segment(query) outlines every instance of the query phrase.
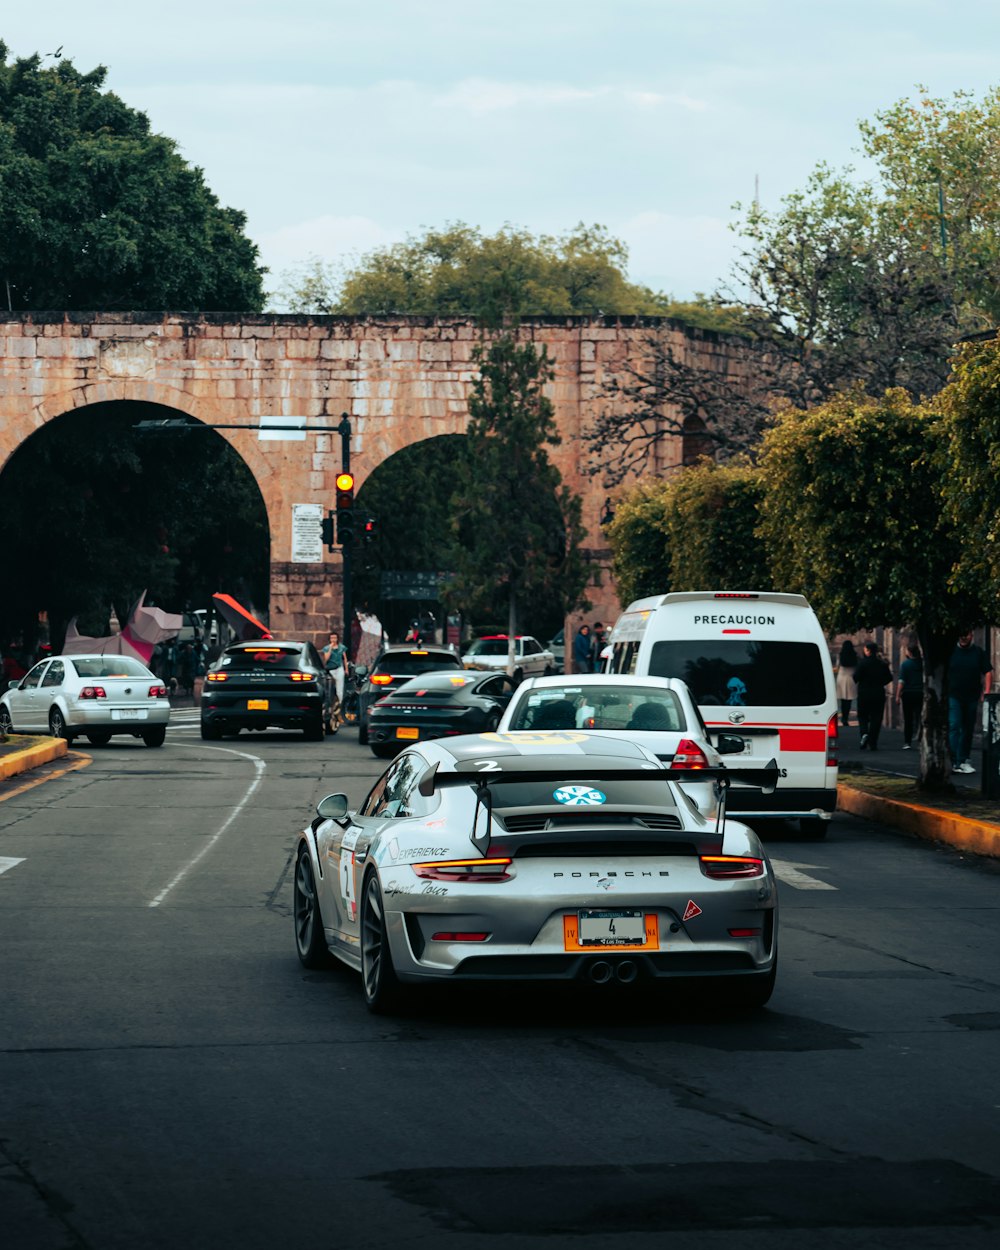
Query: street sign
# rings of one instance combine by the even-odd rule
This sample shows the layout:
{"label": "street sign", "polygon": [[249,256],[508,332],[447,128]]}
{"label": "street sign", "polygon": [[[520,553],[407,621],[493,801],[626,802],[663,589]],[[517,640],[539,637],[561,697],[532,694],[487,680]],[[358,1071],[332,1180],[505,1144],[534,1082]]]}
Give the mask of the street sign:
{"label": "street sign", "polygon": [[258,441],[273,441],[277,440],[294,441],[304,441],[306,436],[306,428],[307,418],[303,416],[261,416],[259,420]]}

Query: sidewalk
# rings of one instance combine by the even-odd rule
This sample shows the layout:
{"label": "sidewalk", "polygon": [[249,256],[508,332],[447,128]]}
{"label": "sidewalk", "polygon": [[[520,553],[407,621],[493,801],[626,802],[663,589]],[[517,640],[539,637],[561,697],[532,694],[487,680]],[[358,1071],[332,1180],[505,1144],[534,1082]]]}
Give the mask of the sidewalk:
{"label": "sidewalk", "polygon": [[[978,813],[975,819],[931,805],[933,801],[902,801],[870,794],[863,789],[860,774],[917,779],[919,772],[920,749],[904,750],[902,730],[882,729],[877,751],[860,750],[858,730],[852,726],[841,730],[839,753],[841,781],[838,787],[838,809],[897,828],[903,831],[929,840],[945,842],[961,850],[1000,858],[1000,802],[982,796],[982,752],[978,728],[974,741],[971,762],[977,770],[971,774],[952,774],[951,779],[958,795],[977,804]],[[858,786],[851,785],[851,773],[858,775]]]}

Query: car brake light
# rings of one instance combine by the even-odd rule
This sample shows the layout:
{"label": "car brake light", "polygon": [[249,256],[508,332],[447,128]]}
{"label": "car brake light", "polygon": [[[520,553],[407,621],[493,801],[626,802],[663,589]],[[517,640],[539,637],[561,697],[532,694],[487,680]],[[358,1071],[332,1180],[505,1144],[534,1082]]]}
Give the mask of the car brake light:
{"label": "car brake light", "polygon": [[458,932],[446,931],[432,933],[431,941],[454,942],[481,942],[485,941],[489,938],[490,934],[485,932],[468,932],[460,931]]}
{"label": "car brake light", "polygon": [[314,679],[312,674],[300,671],[292,671],[289,675],[292,682],[314,681]]}
{"label": "car brake light", "polygon": [[228,678],[228,673],[222,672],[209,672],[206,676],[206,680],[209,682],[225,682]]}
{"label": "car brake light", "polygon": [[105,689],[99,686],[89,686],[83,688],[79,695],[79,699],[98,699],[107,697]]}
{"label": "car brake light", "polygon": [[371,684],[379,686],[388,685],[392,680],[392,676],[389,674],[373,674],[370,678]]}
{"label": "car brake light", "polygon": [[504,858],[487,858],[447,861],[435,861],[410,864],[416,876],[426,879],[443,881],[464,882],[480,881],[497,882],[511,880],[513,874],[509,871],[512,863],[510,857]]}
{"label": "car brake light", "polygon": [[731,937],[740,938],[746,938],[762,936],[762,929],[758,928],[731,928],[727,931]]}
{"label": "car brake light", "polygon": [[744,600],[757,599],[759,596],[757,592],[715,592],[713,596],[715,599],[728,600]]}
{"label": "car brake light", "polygon": [[708,760],[705,754],[698,744],[691,740],[684,738],[679,742],[670,766],[673,769],[699,769],[708,767]]}
{"label": "car brake light", "polygon": [[839,741],[838,718],[835,713],[828,722],[827,733],[826,767],[838,767],[838,753]]}
{"label": "car brake light", "polygon": [[764,861],[754,857],[701,855],[700,860],[701,871],[708,877],[717,879],[758,877],[764,874]]}
{"label": "car brake light", "polygon": [[148,696],[150,698],[167,698],[167,688],[163,685],[154,685],[149,687]]}

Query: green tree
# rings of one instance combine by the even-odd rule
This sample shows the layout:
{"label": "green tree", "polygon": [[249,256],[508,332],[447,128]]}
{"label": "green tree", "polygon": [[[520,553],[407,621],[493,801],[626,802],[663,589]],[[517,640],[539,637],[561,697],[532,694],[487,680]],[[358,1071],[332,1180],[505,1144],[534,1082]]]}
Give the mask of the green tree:
{"label": "green tree", "polygon": [[626,278],[627,248],[600,226],[579,226],[561,237],[537,236],[508,224],[491,236],[461,221],[408,237],[405,242],[373,250],[339,277],[333,267],[314,257],[303,270],[286,276],[281,293],[293,312],[334,312],[351,315],[417,314],[431,316],[472,315],[494,325],[505,316],[547,315],[652,314],[662,310],[662,298]]}
{"label": "green tree", "polygon": [[949,786],[947,667],[962,622],[975,619],[982,606],[955,588],[953,574],[960,551],[959,535],[942,507],[943,425],[934,408],[915,405],[902,389],[872,399],[859,391],[833,399],[807,412],[789,410],[765,437],[761,465],[764,483],[761,532],[770,557],[775,585],[805,594],[828,630],[853,630],[859,622],[913,624],[926,661],[920,784],[930,790]]}
{"label": "green tree", "polygon": [[943,490],[946,504],[960,540],[960,556],[954,579],[957,588],[984,599],[987,618],[996,622],[1000,608],[1000,340],[996,338],[963,345],[952,380],[939,399],[944,413]]}
{"label": "green tree", "polygon": [[563,485],[557,469],[550,462],[545,446],[559,444],[552,403],[542,389],[553,375],[544,347],[540,354],[531,342],[519,344],[513,333],[506,332],[475,349],[480,371],[469,396],[468,457],[460,468],[452,503],[454,528],[459,541],[454,590],[469,609],[491,610],[499,591],[506,600],[510,646],[508,668],[513,671],[513,642],[522,610],[530,603],[537,614],[539,602],[556,600],[562,615],[581,604],[588,573],[579,551],[583,535],[580,500]]}
{"label": "green tree", "polygon": [[147,117],[102,88],[106,73],[102,66],[83,74],[68,60],[44,69],[37,55],[8,62],[8,49],[0,42],[0,282],[0,300],[9,309],[63,308],[88,310],[166,308],[259,311],[263,305],[262,271],[255,245],[244,235],[245,214],[220,205],[205,183],[202,171],[184,162],[172,140],[151,132]]}
{"label": "green tree", "polygon": [[612,573],[623,604],[649,595],[718,587],[772,589],[772,574],[763,543],[757,536],[763,487],[760,471],[746,461],[724,466],[705,461],[664,478],[640,483],[621,498],[607,533],[612,552]]}

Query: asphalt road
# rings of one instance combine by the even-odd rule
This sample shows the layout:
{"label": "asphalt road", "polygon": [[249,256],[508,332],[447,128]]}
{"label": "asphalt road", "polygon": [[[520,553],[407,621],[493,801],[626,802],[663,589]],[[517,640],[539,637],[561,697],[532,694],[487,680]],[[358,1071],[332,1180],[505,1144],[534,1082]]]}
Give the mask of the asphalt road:
{"label": "asphalt road", "polygon": [[659,1248],[996,1247],[1000,1228],[999,869],[839,815],[825,844],[801,842],[789,829],[767,836],[781,883],[781,969],[771,1007],[751,1016],[691,1012],[666,994],[514,992],[433,996],[405,1019],[381,1020],[366,1013],[354,973],[303,971],[293,954],[289,879],[292,838],[322,795],[342,788],[359,800],[383,766],[352,735],[319,745],[277,733],[203,745],[191,713],[181,712],[160,751],[117,739],[76,772],[56,767],[0,785],[0,1244],[6,1250],[202,1250],[307,1247]]}

